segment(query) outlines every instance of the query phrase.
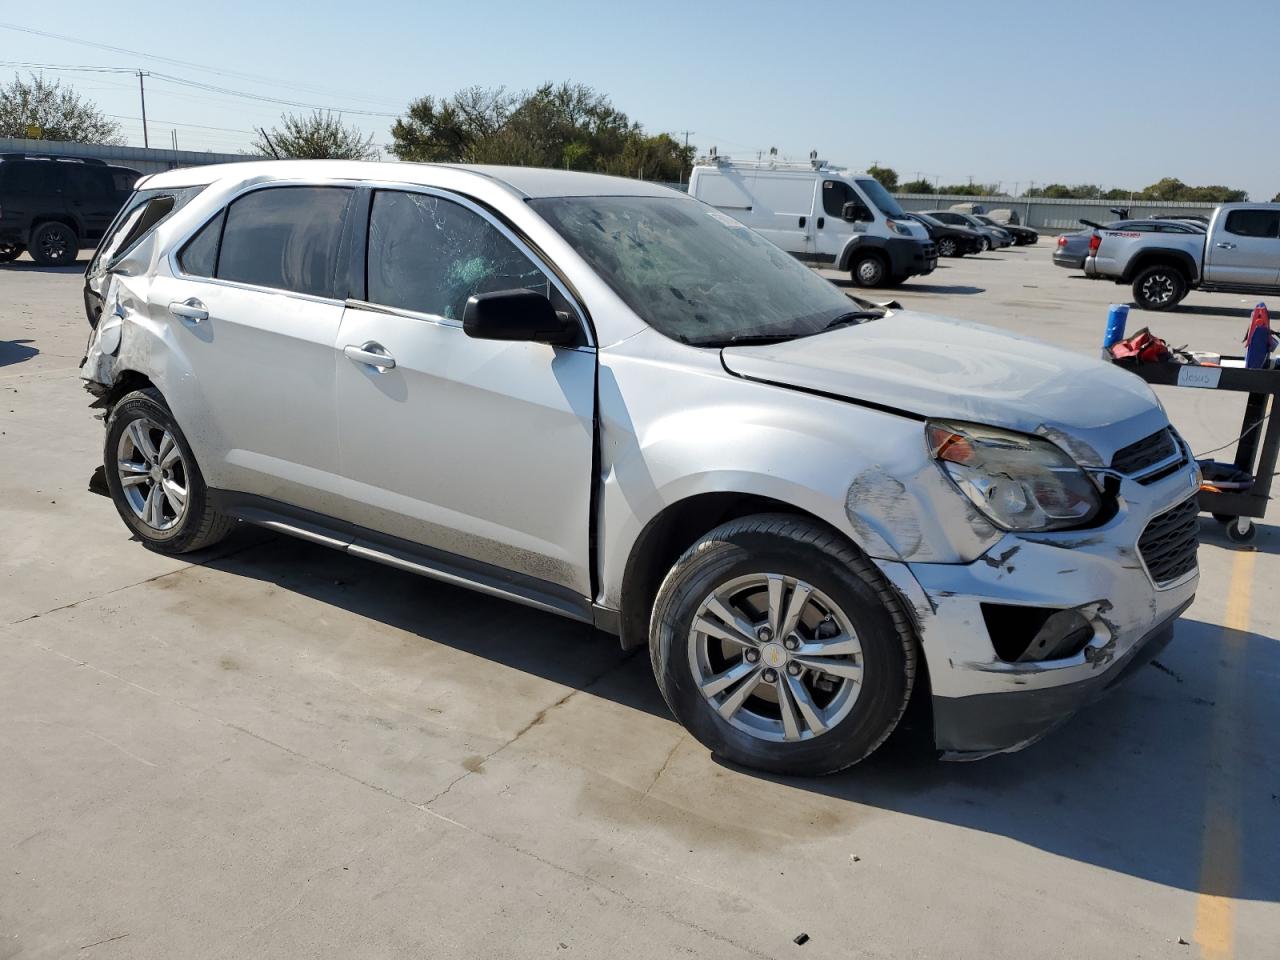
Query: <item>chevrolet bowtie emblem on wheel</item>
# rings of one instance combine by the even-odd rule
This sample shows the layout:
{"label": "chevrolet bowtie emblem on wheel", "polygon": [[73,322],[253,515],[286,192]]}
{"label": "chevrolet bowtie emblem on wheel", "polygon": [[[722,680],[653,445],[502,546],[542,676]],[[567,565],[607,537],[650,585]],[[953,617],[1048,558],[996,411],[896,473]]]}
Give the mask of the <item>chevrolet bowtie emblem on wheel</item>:
{"label": "chevrolet bowtie emblem on wheel", "polygon": [[764,646],[762,650],[762,659],[765,664],[774,668],[779,668],[786,662],[787,656],[782,647],[773,643]]}

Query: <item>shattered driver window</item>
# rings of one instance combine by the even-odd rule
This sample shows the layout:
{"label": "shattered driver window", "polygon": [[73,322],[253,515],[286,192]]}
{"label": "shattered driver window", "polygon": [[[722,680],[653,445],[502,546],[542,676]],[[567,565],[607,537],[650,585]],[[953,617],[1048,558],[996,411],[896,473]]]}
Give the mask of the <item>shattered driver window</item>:
{"label": "shattered driver window", "polygon": [[524,288],[549,293],[547,276],[490,223],[462,205],[432,195],[395,191],[378,191],[374,197],[370,220],[367,266],[368,300],[374,303],[460,321],[467,299],[474,294]]}

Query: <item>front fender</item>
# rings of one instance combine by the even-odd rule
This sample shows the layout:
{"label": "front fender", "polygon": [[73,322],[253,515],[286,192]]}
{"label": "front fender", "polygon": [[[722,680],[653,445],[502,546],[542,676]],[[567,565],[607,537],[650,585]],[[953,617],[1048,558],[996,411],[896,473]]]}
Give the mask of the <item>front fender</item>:
{"label": "front fender", "polygon": [[[628,557],[645,526],[666,508],[707,492],[747,494],[783,502],[840,530],[873,558],[947,563],[972,561],[999,539],[998,534],[952,486],[926,454],[922,421],[843,401],[734,377],[719,366],[718,355],[675,344],[665,340],[602,354],[599,389],[602,473],[599,533],[602,602],[613,607],[619,602]],[[696,354],[677,371],[670,362],[637,355],[645,345],[670,355]]]}

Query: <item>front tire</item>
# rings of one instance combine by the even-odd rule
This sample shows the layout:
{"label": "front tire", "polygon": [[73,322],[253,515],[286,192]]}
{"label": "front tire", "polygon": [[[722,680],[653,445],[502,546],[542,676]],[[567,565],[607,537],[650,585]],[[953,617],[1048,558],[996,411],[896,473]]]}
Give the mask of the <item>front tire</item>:
{"label": "front tire", "polygon": [[146,545],[165,554],[183,554],[210,546],[227,537],[237,522],[218,513],[209,503],[207,487],[186,439],[157,389],[144,389],[128,394],[113,408],[107,424],[103,463],[110,495],[124,523]]}
{"label": "front tire", "polygon": [[67,266],[75,263],[78,255],[78,239],[74,230],[66,224],[59,222],[48,222],[41,225],[33,232],[29,249],[32,259],[38,264],[48,266]]}
{"label": "front tire", "polygon": [[1144,270],[1135,277],[1132,290],[1135,301],[1142,309],[1157,311],[1168,310],[1175,306],[1186,296],[1188,289],[1187,281],[1182,272],[1175,267],[1164,265],[1155,265]]}
{"label": "front tire", "polygon": [[958,246],[957,241],[953,238],[942,238],[938,244],[938,251],[940,256],[947,257],[954,257],[958,255]]}
{"label": "front tire", "polygon": [[25,251],[25,246],[18,243],[4,243],[0,245],[0,263],[7,263],[15,260]]}
{"label": "front tire", "polygon": [[752,516],[724,524],[702,537],[678,560],[660,587],[651,618],[650,647],[655,676],[669,707],[690,733],[717,755],[744,766],[787,775],[824,775],[852,766],[873,752],[894,730],[911,695],[916,669],[916,643],[898,600],[873,563],[841,537],[805,518],[781,514]]}
{"label": "front tire", "polygon": [[981,252],[986,252],[992,249],[992,244],[990,239],[985,236],[981,238]]}
{"label": "front tire", "polygon": [[879,255],[868,253],[861,256],[851,264],[851,276],[854,283],[861,287],[876,287],[882,285],[887,273],[886,263]]}

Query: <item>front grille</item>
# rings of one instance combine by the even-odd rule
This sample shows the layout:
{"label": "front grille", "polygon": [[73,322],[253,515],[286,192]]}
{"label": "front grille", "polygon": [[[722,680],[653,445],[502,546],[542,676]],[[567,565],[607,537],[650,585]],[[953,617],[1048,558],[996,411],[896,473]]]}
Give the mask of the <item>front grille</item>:
{"label": "front grille", "polygon": [[[1119,450],[1112,459],[1111,468],[1122,474],[1129,475],[1140,474],[1154,466],[1180,453],[1181,449],[1171,428],[1167,427]],[[1147,484],[1167,475],[1182,464],[1181,456],[1178,462],[1154,475],[1141,478],[1139,482]]]}
{"label": "front grille", "polygon": [[1138,547],[1151,579],[1159,586],[1173,582],[1196,568],[1199,530],[1199,509],[1197,498],[1193,497],[1152,519],[1139,539]]}

